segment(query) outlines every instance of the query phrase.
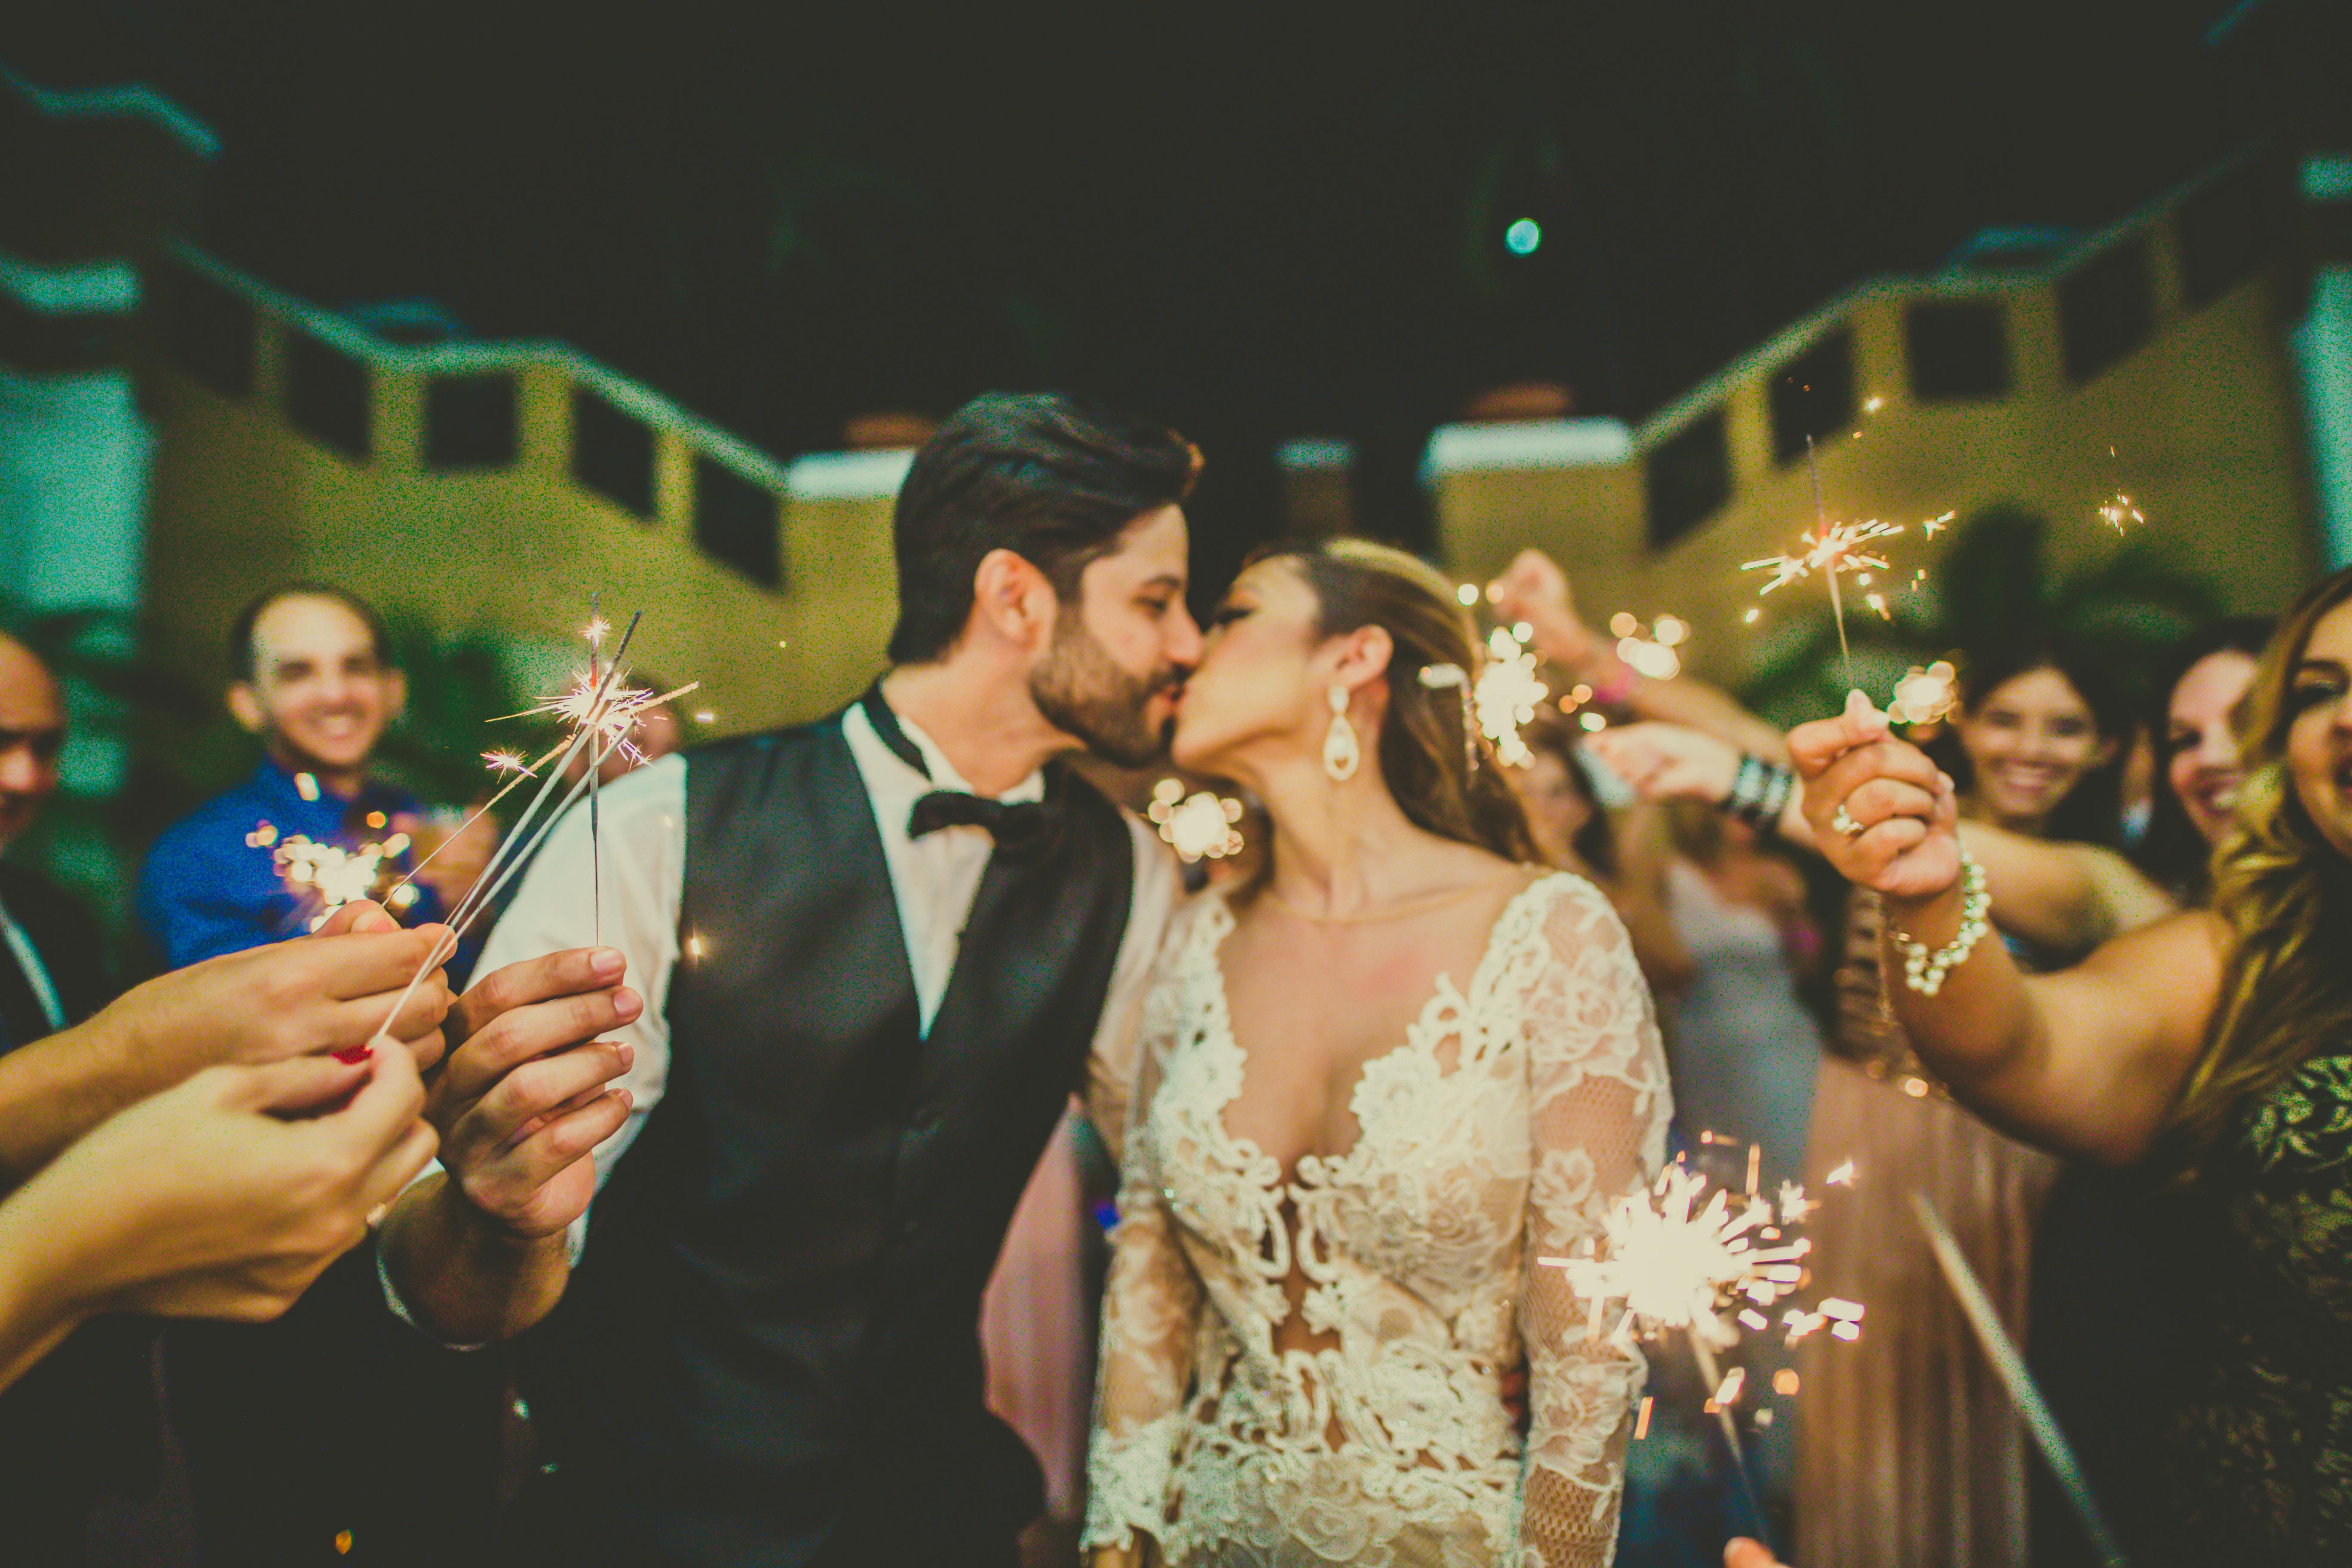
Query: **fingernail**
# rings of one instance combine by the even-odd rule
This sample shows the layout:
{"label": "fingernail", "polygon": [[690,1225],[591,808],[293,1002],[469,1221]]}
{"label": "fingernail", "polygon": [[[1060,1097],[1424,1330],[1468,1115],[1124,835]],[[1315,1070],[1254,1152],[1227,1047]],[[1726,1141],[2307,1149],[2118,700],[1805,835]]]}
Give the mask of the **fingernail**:
{"label": "fingernail", "polygon": [[373,1054],[372,1042],[362,1042],[332,1054],[333,1059],[345,1065],[358,1065],[370,1059]]}
{"label": "fingernail", "polygon": [[619,1061],[625,1069],[633,1066],[635,1053],[633,1046],[625,1042],[617,1047]]}
{"label": "fingernail", "polygon": [[614,978],[622,973],[625,968],[625,958],[616,950],[600,947],[592,951],[589,960],[592,974],[598,978]]}
{"label": "fingernail", "polygon": [[642,1010],[642,1001],[635,992],[625,987],[614,992],[614,1004],[616,1013],[624,1019],[635,1018]]}

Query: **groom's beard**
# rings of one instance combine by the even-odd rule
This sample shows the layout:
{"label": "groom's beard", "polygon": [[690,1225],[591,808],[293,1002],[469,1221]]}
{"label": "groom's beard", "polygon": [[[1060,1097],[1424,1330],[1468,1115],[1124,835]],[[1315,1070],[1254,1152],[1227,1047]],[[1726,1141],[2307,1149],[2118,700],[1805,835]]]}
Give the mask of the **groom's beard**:
{"label": "groom's beard", "polygon": [[1149,677],[1136,677],[1119,667],[1084,626],[1072,620],[1057,627],[1048,657],[1031,677],[1030,693],[1040,711],[1055,728],[1080,740],[1090,752],[1124,767],[1143,767],[1165,756],[1171,721],[1154,727],[1146,715],[1151,698],[1181,683],[1183,672],[1171,665]]}

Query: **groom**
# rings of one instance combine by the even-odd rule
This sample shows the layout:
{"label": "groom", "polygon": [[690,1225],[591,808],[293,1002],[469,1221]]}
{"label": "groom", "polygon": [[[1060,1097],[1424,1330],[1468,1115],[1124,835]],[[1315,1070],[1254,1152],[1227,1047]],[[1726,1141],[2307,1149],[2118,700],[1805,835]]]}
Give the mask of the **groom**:
{"label": "groom", "polygon": [[[820,722],[711,746],[644,768],[603,794],[604,925],[647,1005],[632,1029],[628,1121],[595,1152],[593,1203],[576,1222],[543,1191],[508,1194],[460,1137],[444,1141],[454,1180],[411,1192],[386,1229],[386,1282],[418,1327],[457,1344],[523,1335],[524,1383],[542,1440],[544,1515],[530,1544],[565,1565],[1011,1564],[1017,1533],[1043,1510],[1034,1462],[983,1406],[977,1306],[1017,1201],[1097,1038],[1121,1040],[1175,893],[1157,839],[1055,759],[1080,748],[1132,766],[1160,755],[1179,686],[1202,647],[1187,606],[1186,500],[1200,455],[1172,431],[1062,395],[985,395],[961,408],[918,454],[895,508],[900,608],[887,675],[856,704]],[[588,944],[593,906],[587,828],[576,811],[550,839],[481,963]]]}

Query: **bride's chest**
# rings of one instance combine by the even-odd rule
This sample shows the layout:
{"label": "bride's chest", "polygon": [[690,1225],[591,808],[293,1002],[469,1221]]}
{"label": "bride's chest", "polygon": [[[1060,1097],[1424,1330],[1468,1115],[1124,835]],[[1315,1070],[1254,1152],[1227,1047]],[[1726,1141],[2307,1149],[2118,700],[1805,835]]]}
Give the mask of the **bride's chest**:
{"label": "bride's chest", "polygon": [[1446,987],[1400,1043],[1384,1051],[1319,1057],[1311,1042],[1266,1040],[1245,1056],[1212,997],[1184,1009],[1189,1020],[1168,1034],[1161,1079],[1139,1130],[1152,1142],[1165,1200],[1195,1252],[1250,1274],[1282,1274],[1294,1250],[1302,1259],[1349,1260],[1400,1281],[1436,1286],[1488,1270],[1517,1244],[1530,1168],[1525,1049]]}

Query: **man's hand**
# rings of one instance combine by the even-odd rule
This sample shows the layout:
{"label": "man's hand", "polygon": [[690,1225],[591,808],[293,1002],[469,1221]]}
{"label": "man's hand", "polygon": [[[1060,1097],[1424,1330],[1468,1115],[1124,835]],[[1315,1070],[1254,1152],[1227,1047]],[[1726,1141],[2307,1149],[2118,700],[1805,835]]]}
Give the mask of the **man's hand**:
{"label": "man's hand", "polygon": [[1803,809],[1820,851],[1848,881],[1894,899],[1925,900],[1955,886],[1960,867],[1957,797],[1950,780],[1919,750],[1890,736],[1885,717],[1857,691],[1850,695],[1846,710],[1837,718],[1801,725],[1787,737],[1792,761],[1804,784]]}
{"label": "man's hand", "polygon": [[606,1087],[632,1065],[633,1047],[596,1037],[634,1021],[643,1010],[640,997],[622,986],[623,955],[608,948],[569,951],[509,964],[478,982],[457,1004],[451,1024],[459,1042],[431,1088],[425,1114],[443,1136],[443,1163],[467,1204],[512,1240],[526,1241],[560,1234],[586,1209],[595,1192],[592,1151],[625,1123],[631,1100],[626,1089]]}
{"label": "man's hand", "polygon": [[55,1279],[76,1316],[117,1310],[257,1321],[280,1315],[330,1263],[364,1238],[368,1217],[398,1193],[433,1156],[436,1135],[419,1118],[425,1092],[409,1053],[388,1047],[353,1064],[310,1055],[265,1065],[214,1067],[113,1117],[62,1154],[9,1201],[9,1218],[29,1226],[56,1258]]}
{"label": "man's hand", "polygon": [[425,1114],[443,1132],[445,1173],[403,1195],[383,1228],[383,1255],[404,1310],[427,1331],[452,1343],[479,1343],[513,1337],[538,1322],[560,1300],[570,1276],[564,1232],[587,1208],[596,1191],[593,1149],[625,1122],[630,1102],[627,1091],[606,1087],[631,1064],[630,1047],[596,1037],[639,1016],[643,1001],[620,984],[625,964],[618,952],[595,949],[564,952],[505,966],[478,982],[457,1005],[450,1025],[458,1043],[433,1088]]}

